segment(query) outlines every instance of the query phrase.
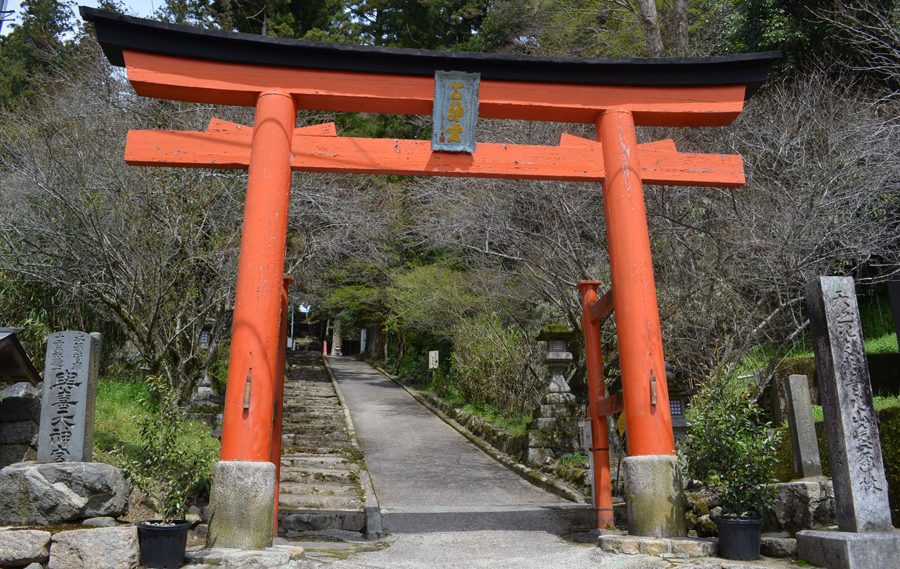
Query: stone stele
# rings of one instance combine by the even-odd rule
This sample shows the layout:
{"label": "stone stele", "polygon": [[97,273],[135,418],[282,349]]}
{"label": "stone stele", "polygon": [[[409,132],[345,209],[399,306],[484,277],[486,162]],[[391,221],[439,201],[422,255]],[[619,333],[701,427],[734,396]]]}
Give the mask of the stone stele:
{"label": "stone stele", "polygon": [[853,280],[845,277],[821,277],[808,285],[806,293],[814,342],[817,374],[824,414],[839,531],[805,530],[797,533],[797,553],[801,559],[829,569],[867,569],[900,567],[900,533],[892,528],[882,455]]}
{"label": "stone stele", "polygon": [[817,375],[824,414],[835,500],[838,529],[847,532],[892,531],[891,514],[879,435],[853,280],[848,277],[821,277],[808,285],[806,293],[814,342]]}
{"label": "stone stele", "polygon": [[48,339],[46,355],[37,456],[38,462],[88,462],[92,460],[94,410],[98,370],[100,341],[87,333],[75,331],[64,331],[51,334]]}
{"label": "stone stele", "polygon": [[821,462],[811,406],[808,381],[806,375],[791,375],[785,380],[784,385],[792,447],[793,462],[795,474],[802,478],[822,476]]}

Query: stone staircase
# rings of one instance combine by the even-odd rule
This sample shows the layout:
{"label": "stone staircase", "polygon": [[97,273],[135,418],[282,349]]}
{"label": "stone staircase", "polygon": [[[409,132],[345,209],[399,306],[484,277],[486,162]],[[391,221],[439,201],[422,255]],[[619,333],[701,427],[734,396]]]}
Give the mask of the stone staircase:
{"label": "stone staircase", "polygon": [[295,537],[305,532],[334,529],[361,532],[365,530],[365,496],[360,483],[361,457],[350,441],[342,407],[320,355],[308,352],[287,352],[279,505],[279,536]]}

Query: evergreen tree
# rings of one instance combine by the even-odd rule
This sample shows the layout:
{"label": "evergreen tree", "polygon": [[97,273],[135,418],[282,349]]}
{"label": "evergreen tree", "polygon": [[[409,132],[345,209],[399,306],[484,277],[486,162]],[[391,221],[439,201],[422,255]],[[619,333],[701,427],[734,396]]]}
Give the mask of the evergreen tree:
{"label": "evergreen tree", "polygon": [[9,106],[31,100],[36,91],[70,61],[77,49],[76,29],[70,3],[56,0],[23,0],[22,21],[6,36],[0,39],[0,106]]}

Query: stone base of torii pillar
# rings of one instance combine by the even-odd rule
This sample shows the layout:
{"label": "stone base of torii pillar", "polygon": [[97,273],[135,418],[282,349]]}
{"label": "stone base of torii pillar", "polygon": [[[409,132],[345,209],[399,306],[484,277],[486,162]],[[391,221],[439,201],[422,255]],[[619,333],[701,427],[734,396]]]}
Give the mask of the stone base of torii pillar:
{"label": "stone base of torii pillar", "polygon": [[262,549],[272,546],[273,540],[275,486],[275,465],[269,462],[231,461],[219,461],[214,468],[210,499],[210,515],[207,542],[207,547],[214,548]]}

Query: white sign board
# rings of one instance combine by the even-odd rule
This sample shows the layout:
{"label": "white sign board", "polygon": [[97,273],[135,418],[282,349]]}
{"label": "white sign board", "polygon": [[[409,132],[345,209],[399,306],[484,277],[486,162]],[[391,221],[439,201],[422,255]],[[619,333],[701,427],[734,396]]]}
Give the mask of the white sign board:
{"label": "white sign board", "polygon": [[591,420],[579,420],[579,430],[581,446],[585,451],[590,451],[593,445],[592,442],[592,435]]}
{"label": "white sign board", "polygon": [[429,351],[429,355],[428,368],[429,370],[433,369],[437,369],[439,366],[439,351]]}

